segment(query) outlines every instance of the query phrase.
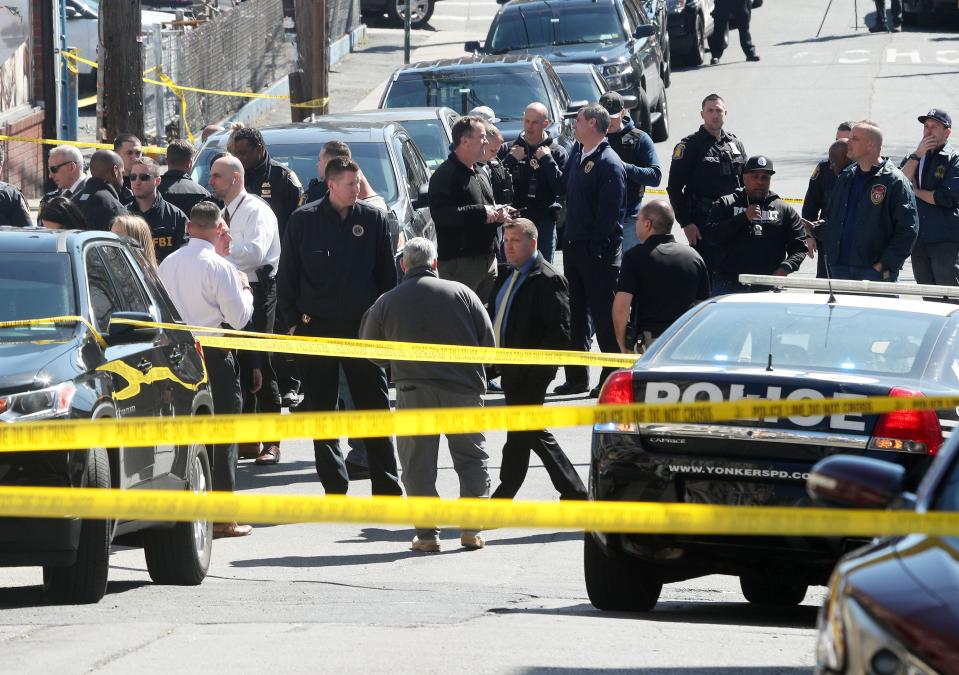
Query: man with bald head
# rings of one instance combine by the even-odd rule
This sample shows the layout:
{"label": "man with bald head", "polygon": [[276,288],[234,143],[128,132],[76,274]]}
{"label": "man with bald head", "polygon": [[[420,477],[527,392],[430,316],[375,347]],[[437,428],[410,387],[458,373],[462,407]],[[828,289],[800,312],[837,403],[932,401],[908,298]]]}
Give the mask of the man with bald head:
{"label": "man with bald head", "polygon": [[538,249],[547,261],[552,261],[555,248],[555,236],[556,222],[561,209],[561,199],[565,192],[565,184],[562,176],[568,154],[547,131],[550,122],[547,109],[542,103],[534,102],[528,105],[524,114],[523,130],[515,141],[511,143],[503,164],[512,176],[513,188],[513,206],[520,210],[522,216],[534,222],[538,233],[537,240]]}
{"label": "man with bald head", "polygon": [[[273,333],[277,300],[276,276],[280,255],[280,240],[277,217],[268,203],[258,196],[247,192],[245,188],[244,167],[239,158],[228,154],[213,162],[209,178],[210,191],[225,205],[221,214],[229,227],[232,238],[229,259],[249,280],[253,296],[253,315],[245,329],[265,333]],[[272,354],[264,352],[241,352],[239,366],[244,397],[243,412],[281,412],[281,399]],[[280,461],[280,440],[270,440],[261,446],[260,442],[240,444],[240,458],[255,458],[257,464],[274,464]]]}
{"label": "man with bald head", "polygon": [[73,195],[72,200],[82,212],[88,229],[108,231],[112,220],[117,216],[127,214],[127,210],[119,201],[119,193],[123,186],[123,162],[121,157],[113,151],[104,149],[95,151],[89,162],[90,177],[86,180],[83,189]]}
{"label": "man with bald head", "polygon": [[919,230],[919,224],[915,197],[910,182],[892,161],[881,156],[883,138],[881,130],[876,123],[864,119],[854,125],[847,143],[848,159],[855,163],[839,175],[824,219],[817,224],[816,237],[832,278],[880,281],[896,281],[904,262],[910,255]]}

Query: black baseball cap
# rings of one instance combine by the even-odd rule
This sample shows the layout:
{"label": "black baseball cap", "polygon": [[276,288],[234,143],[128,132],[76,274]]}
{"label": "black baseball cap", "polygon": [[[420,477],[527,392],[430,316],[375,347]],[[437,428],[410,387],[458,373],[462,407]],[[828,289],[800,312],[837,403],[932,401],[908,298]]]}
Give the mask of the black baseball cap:
{"label": "black baseball cap", "polygon": [[625,108],[624,100],[618,92],[614,91],[608,91],[599,98],[599,103],[612,117],[623,113]]}
{"label": "black baseball cap", "polygon": [[923,123],[928,119],[933,119],[939,121],[947,128],[951,128],[952,122],[950,115],[945,110],[934,108],[929,110],[926,114],[918,117],[918,122]]}
{"label": "black baseball cap", "polygon": [[761,171],[769,173],[771,175],[775,173],[772,160],[765,156],[759,155],[755,156],[749,157],[743,169],[743,173],[746,173],[756,171]]}

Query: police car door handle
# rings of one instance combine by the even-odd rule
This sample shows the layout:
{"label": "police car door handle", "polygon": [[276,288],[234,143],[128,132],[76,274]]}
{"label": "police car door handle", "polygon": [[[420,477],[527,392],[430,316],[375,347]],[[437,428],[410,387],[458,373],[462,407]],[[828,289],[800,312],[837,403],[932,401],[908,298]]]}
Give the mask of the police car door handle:
{"label": "police car door handle", "polygon": [[177,365],[184,359],[184,354],[179,348],[175,348],[169,353],[168,358],[172,364]]}
{"label": "police car door handle", "polygon": [[152,362],[148,361],[147,359],[143,358],[136,364],[136,368],[142,372],[145,373],[152,369],[153,365]]}

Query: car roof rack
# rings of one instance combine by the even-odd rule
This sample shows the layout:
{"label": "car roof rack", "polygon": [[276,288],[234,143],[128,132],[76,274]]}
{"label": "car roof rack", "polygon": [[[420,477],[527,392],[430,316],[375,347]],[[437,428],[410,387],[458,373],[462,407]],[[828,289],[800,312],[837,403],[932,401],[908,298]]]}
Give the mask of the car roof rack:
{"label": "car roof rack", "polygon": [[768,286],[777,291],[785,289],[796,289],[828,292],[832,291],[868,295],[920,296],[930,298],[959,299],[959,287],[932,285],[924,285],[893,282],[884,282],[849,280],[811,278],[764,275],[741,274],[738,278],[741,284],[749,286]]}

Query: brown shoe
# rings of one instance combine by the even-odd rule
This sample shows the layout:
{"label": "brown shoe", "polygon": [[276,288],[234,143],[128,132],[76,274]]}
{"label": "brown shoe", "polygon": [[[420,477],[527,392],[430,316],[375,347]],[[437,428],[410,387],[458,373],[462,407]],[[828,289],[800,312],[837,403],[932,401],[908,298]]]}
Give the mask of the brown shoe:
{"label": "brown shoe", "polygon": [[229,523],[215,523],[213,527],[213,538],[241,537],[251,535],[253,531],[252,525],[240,524],[234,521]]}
{"label": "brown shoe", "polygon": [[263,449],[262,443],[258,442],[253,443],[242,443],[238,444],[238,455],[239,459],[256,459],[261,453]]}
{"label": "brown shoe", "polygon": [[272,444],[261,452],[255,459],[255,464],[258,465],[279,464],[280,460],[280,445]]}

